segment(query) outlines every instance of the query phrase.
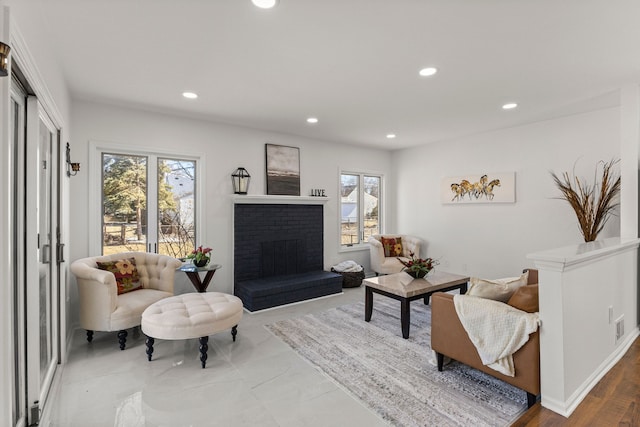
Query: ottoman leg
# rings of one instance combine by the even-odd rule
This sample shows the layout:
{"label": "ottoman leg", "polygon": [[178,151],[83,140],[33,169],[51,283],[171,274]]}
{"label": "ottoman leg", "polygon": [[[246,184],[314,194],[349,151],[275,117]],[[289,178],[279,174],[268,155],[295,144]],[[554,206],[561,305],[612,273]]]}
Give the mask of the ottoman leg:
{"label": "ottoman leg", "polygon": [[89,343],[91,343],[93,339],[94,331],[92,330],[87,330],[86,333],[86,338]]}
{"label": "ottoman leg", "polygon": [[146,353],[148,358],[148,362],[152,360],[152,356],[154,349],[153,350],[154,340],[155,342],[154,338],[147,336],[145,343],[146,343],[146,348],[147,346]]}
{"label": "ottoman leg", "polygon": [[123,350],[125,349],[126,342],[126,338],[128,334],[126,330],[120,330],[117,335],[118,335],[119,342],[120,346],[120,349]]}
{"label": "ottoman leg", "polygon": [[207,357],[208,346],[208,342],[209,336],[204,336],[206,337],[201,337],[199,338],[200,348],[199,346],[200,354],[200,358],[203,370],[205,368]]}
{"label": "ottoman leg", "polygon": [[239,325],[236,325],[232,327],[231,332],[232,337],[234,342],[236,341],[237,330],[237,326]]}

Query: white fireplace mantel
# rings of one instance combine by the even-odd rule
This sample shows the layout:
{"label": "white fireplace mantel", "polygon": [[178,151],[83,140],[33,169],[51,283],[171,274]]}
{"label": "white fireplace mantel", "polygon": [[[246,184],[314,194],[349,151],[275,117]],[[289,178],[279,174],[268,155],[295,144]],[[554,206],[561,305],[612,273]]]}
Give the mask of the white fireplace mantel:
{"label": "white fireplace mantel", "polygon": [[326,204],[329,199],[328,197],[297,196],[269,195],[241,195],[233,194],[232,199],[234,204],[304,204],[308,205],[313,204]]}

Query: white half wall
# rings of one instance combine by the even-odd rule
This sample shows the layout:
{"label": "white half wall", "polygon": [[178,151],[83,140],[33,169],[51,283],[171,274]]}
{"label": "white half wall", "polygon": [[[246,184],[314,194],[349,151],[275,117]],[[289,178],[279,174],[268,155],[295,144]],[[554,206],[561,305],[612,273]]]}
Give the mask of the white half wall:
{"label": "white half wall", "polygon": [[[100,188],[89,188],[89,174],[97,172],[89,169],[89,142],[96,141],[123,145],[133,148],[181,151],[187,154],[202,154],[205,160],[203,195],[203,219],[206,224],[205,236],[199,243],[213,247],[213,261],[224,266],[215,275],[209,289],[232,293],[233,234],[232,223],[233,193],[230,174],[239,166],[245,167],[252,176],[248,194],[261,195],[266,193],[265,172],[265,143],[300,147],[301,195],[306,196],[312,188],[324,188],[329,199],[325,206],[325,220],[324,263],[326,269],[343,260],[352,259],[369,269],[369,250],[339,252],[339,193],[339,169],[381,173],[385,175],[387,189],[396,187],[390,180],[391,154],[387,151],[364,148],[198,120],[81,101],[73,104],[73,123],[71,143],[74,161],[82,164],[81,172],[70,180],[71,190],[71,260],[93,255],[89,246],[89,234],[101,231],[89,229],[89,216],[99,214],[88,210],[89,192],[97,192]],[[177,275],[176,292],[192,292],[193,288],[185,275]],[[77,300],[75,282],[71,277],[71,305],[75,307]],[[387,215],[387,224],[391,224],[393,212]],[[73,320],[77,322],[77,310],[72,310]]]}
{"label": "white half wall", "polygon": [[[588,393],[623,355],[638,336],[638,288],[637,283],[638,239],[609,238],[602,240],[544,251],[528,255],[539,270],[540,321],[541,404],[545,407],[567,417],[571,414]],[[617,323],[623,325],[618,331]]]}
{"label": "white half wall", "polygon": [[[592,182],[597,161],[620,158],[620,110],[616,107],[554,119],[400,151],[393,152],[393,164],[396,175],[397,220],[398,232],[419,236],[426,241],[426,255],[440,259],[440,270],[488,278],[515,276],[532,263],[525,258],[528,253],[583,242],[573,211],[566,201],[554,199],[559,196],[549,172],[561,173],[575,169],[576,174]],[[516,202],[511,204],[440,204],[440,184],[443,177],[482,174],[493,172],[515,172]],[[598,239],[619,235],[619,217],[612,217]]]}

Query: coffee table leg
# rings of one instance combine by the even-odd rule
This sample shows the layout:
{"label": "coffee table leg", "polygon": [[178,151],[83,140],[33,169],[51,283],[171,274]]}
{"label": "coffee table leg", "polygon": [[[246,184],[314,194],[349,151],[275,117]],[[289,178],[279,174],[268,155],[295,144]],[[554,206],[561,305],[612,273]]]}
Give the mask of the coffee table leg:
{"label": "coffee table leg", "polygon": [[404,297],[401,301],[401,320],[402,334],[404,339],[409,339],[410,312],[410,301]]}
{"label": "coffee table leg", "polygon": [[373,298],[373,294],[372,290],[369,286],[365,286],[365,321],[369,322],[371,320],[372,312]]}
{"label": "coffee table leg", "polygon": [[207,357],[208,346],[208,342],[209,336],[204,336],[206,337],[200,337],[199,339],[200,347],[199,345],[200,354],[200,358],[203,370],[205,368]]}

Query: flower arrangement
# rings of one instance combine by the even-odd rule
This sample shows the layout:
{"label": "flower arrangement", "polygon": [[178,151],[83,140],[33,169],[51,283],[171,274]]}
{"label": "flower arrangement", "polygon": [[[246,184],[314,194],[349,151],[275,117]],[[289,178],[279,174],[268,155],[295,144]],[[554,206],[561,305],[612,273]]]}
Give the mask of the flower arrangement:
{"label": "flower arrangement", "polygon": [[426,276],[434,267],[440,263],[432,258],[421,259],[415,256],[415,253],[411,252],[410,254],[410,258],[407,262],[399,258],[398,259],[405,267],[404,271],[410,275],[415,278],[422,278]]}
{"label": "flower arrangement", "polygon": [[192,260],[193,264],[198,267],[202,267],[206,265],[210,260],[210,253],[212,249],[207,247],[203,248],[201,244],[200,246],[192,251],[186,258]]}
{"label": "flower arrangement", "polygon": [[602,177],[599,183],[594,178],[594,183],[590,184],[579,178],[574,174],[570,175],[566,172],[559,176],[552,172],[551,175],[562,196],[557,198],[566,200],[574,210],[585,242],[595,241],[599,233],[604,227],[611,214],[615,214],[615,210],[619,204],[618,196],[620,192],[621,184],[620,176],[612,169],[620,160],[612,160],[608,162],[601,161],[597,164],[595,176],[598,172],[598,166],[602,164]]}

